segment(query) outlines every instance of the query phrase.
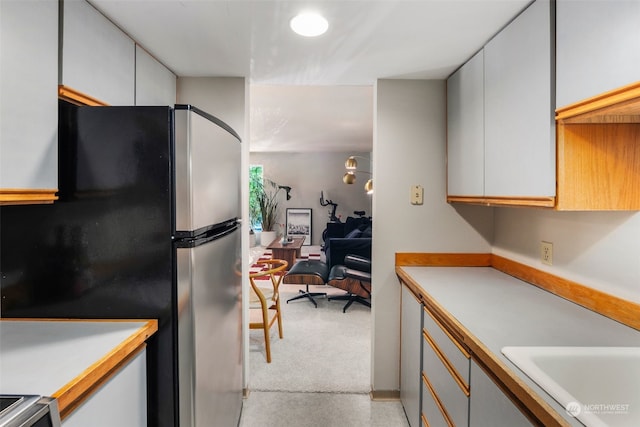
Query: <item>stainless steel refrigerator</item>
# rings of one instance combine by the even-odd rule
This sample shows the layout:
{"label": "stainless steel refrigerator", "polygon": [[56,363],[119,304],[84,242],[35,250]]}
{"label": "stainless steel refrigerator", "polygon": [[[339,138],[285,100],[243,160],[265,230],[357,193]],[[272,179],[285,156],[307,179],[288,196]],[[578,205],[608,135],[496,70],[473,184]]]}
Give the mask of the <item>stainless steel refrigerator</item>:
{"label": "stainless steel refrigerator", "polygon": [[240,138],[227,124],[193,106],[157,107],[77,107],[60,100],[59,123],[59,201],[49,206],[4,206],[0,208],[1,317],[142,318],[158,318],[159,330],[148,343],[148,426],[237,426],[242,405],[241,268],[239,220],[240,212]]}

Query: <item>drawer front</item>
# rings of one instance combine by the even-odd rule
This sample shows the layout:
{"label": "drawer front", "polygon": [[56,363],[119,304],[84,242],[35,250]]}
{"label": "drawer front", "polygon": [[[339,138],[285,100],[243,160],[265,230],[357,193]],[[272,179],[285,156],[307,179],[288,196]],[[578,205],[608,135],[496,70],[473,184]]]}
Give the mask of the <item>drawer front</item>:
{"label": "drawer front", "polygon": [[422,424],[431,427],[452,427],[443,414],[442,410],[440,408],[440,404],[430,386],[427,379],[422,375],[422,403],[421,408]]}
{"label": "drawer front", "polygon": [[[468,381],[465,383],[449,370],[441,358],[433,348],[434,344],[430,340],[425,333],[423,341],[423,373],[426,377],[438,399],[441,403],[447,415],[454,425],[459,427],[468,425],[469,400],[469,389],[467,385]],[[470,363],[468,359],[466,363]]]}
{"label": "drawer front", "polygon": [[468,390],[469,378],[469,366],[470,355],[455,341],[448,334],[439,323],[434,319],[432,314],[426,309],[424,309],[423,322],[423,327],[449,362],[465,383]]}

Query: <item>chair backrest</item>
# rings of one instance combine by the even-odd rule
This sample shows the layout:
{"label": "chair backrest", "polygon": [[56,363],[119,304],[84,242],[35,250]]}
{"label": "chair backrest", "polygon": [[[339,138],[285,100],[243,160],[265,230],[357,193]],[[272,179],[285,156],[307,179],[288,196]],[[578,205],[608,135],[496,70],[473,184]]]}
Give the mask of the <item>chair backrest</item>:
{"label": "chair backrest", "polygon": [[249,274],[250,283],[253,291],[257,295],[261,302],[261,304],[266,304],[266,298],[264,294],[256,284],[254,280],[265,276],[269,276],[273,289],[273,300],[277,299],[278,295],[278,288],[282,279],[283,274],[277,274],[284,271],[288,266],[288,261],[277,259],[271,259],[267,260],[260,260],[255,263],[268,265],[268,269]]}

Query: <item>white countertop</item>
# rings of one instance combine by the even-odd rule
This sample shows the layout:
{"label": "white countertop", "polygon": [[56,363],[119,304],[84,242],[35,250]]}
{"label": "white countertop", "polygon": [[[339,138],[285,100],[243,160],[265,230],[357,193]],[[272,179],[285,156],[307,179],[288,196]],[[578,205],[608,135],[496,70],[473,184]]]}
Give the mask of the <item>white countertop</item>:
{"label": "white countertop", "polygon": [[574,419],[566,415],[564,409],[506,358],[500,351],[505,346],[640,346],[640,332],[532,285],[489,267],[401,267],[405,272],[430,296],[509,368],[567,420],[571,425],[581,425]]}
{"label": "white countertop", "polygon": [[126,347],[136,348],[156,330],[149,330],[149,321],[119,321],[25,320],[4,320],[0,321],[0,393],[13,394],[34,394],[46,396],[54,396],[63,393],[68,384],[115,363],[127,356],[130,352]]}

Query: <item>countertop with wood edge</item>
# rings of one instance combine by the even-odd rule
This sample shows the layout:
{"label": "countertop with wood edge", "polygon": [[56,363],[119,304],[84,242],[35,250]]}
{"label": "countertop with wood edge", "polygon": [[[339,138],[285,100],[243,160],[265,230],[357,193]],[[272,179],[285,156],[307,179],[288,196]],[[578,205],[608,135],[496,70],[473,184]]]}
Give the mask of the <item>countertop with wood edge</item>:
{"label": "countertop with wood edge", "polygon": [[90,395],[113,376],[145,347],[145,341],[157,331],[157,320],[122,320],[118,319],[98,320],[60,319],[1,319],[0,324],[0,393],[9,394],[35,394],[57,398],[59,411],[63,420]]}
{"label": "countertop with wood edge", "polygon": [[396,254],[396,272],[400,280],[450,331],[501,388],[535,424],[547,426],[583,426],[578,420],[568,415],[563,407],[500,353],[503,346],[640,346],[640,331],[637,323],[640,304],[623,300],[492,254]]}

